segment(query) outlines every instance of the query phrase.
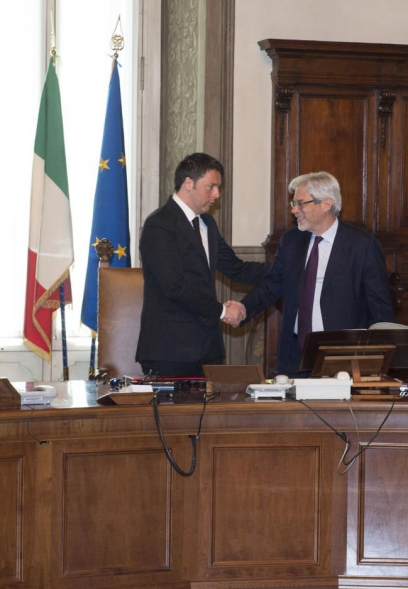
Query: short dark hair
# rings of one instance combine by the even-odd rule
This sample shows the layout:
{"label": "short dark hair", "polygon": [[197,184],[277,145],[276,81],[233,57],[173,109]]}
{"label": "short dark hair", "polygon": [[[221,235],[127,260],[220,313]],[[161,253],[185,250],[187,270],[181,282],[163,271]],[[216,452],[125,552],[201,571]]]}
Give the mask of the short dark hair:
{"label": "short dark hair", "polygon": [[219,172],[222,178],[224,177],[224,167],[220,162],[211,156],[205,153],[193,153],[193,154],[186,156],[178,165],[175,171],[174,182],[175,192],[179,191],[186,178],[188,177],[192,179],[194,183],[206,174],[207,171],[211,170],[215,170]]}

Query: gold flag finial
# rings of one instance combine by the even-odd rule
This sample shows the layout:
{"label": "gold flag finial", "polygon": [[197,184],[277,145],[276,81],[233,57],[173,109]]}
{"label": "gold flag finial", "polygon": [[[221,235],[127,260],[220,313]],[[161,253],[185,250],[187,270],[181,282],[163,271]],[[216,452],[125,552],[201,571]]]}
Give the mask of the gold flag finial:
{"label": "gold flag finial", "polygon": [[114,58],[117,59],[118,57],[118,51],[121,51],[124,47],[124,40],[121,23],[121,19],[119,14],[114,31],[111,38],[111,48],[114,52]]}
{"label": "gold flag finial", "polygon": [[56,43],[55,39],[54,22],[54,18],[52,8],[50,11],[50,55],[52,56],[53,60],[53,64],[55,64],[56,53]]}

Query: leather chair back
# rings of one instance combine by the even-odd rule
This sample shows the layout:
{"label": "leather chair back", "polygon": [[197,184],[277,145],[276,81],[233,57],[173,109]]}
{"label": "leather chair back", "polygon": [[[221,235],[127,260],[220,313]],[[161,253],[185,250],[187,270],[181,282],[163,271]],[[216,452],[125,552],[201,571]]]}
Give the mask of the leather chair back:
{"label": "leather chair back", "polygon": [[98,373],[109,372],[109,378],[128,376],[139,376],[143,374],[140,364],[135,362],[135,357],[140,328],[140,324],[143,301],[143,274],[141,268],[99,268],[98,332]]}

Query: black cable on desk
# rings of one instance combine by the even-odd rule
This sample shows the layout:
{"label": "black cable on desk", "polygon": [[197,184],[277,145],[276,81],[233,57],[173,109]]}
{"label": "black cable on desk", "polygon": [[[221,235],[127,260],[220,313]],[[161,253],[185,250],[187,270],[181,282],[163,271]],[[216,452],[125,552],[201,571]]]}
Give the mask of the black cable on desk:
{"label": "black cable on desk", "polygon": [[[346,473],[352,465],[358,456],[362,455],[369,447],[379,434],[389,417],[395,405],[396,400],[399,395],[394,395],[391,406],[380,425],[364,447],[357,452],[347,461],[345,459],[351,447],[351,443],[346,433],[344,432],[339,432],[316,411],[302,400],[296,400],[311,411],[326,425],[346,443],[346,447],[339,464],[343,463],[347,467],[343,472],[337,471],[342,475]],[[352,413],[351,405],[349,408]]]}
{"label": "black cable on desk", "polygon": [[46,440],[41,440],[38,438],[32,433],[30,428],[31,420],[35,410],[35,407],[31,405],[26,405],[30,410],[30,412],[27,423],[27,431],[30,436],[37,442],[41,445],[47,445],[50,443]]}
{"label": "black cable on desk", "polygon": [[[189,471],[183,471],[178,465],[171,454],[167,444],[161,427],[158,406],[158,391],[151,401],[153,408],[156,426],[165,454],[171,465],[179,475],[186,477],[191,476],[195,471],[197,460],[197,443],[201,430],[202,421],[205,413],[207,402],[207,396],[204,392],[203,401],[203,410],[200,416],[197,434],[187,436],[190,438],[192,445],[192,457]],[[211,395],[210,399],[215,396],[217,395]]]}

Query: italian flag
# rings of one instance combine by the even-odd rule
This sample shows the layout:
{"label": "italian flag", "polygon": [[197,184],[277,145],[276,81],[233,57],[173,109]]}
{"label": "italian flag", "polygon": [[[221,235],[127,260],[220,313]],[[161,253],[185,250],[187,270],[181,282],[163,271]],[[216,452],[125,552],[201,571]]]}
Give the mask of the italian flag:
{"label": "italian flag", "polygon": [[60,306],[60,286],[64,285],[65,290],[63,294],[66,303],[72,303],[69,273],[74,259],[73,250],[72,228],[65,154],[63,127],[59,86],[54,64],[51,56],[42,94],[35,141],[32,180],[27,277],[24,325],[24,342],[27,347],[45,360],[50,361],[52,349],[52,315]]}

